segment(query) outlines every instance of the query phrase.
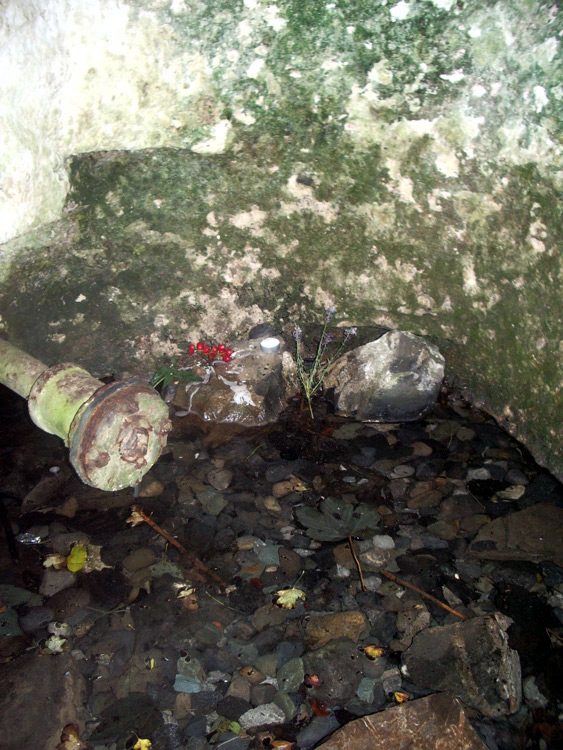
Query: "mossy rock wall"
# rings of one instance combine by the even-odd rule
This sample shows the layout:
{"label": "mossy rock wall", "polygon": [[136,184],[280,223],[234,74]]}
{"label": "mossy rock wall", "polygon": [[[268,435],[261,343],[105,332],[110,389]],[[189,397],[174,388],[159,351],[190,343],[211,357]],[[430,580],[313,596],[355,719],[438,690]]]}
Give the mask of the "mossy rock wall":
{"label": "mossy rock wall", "polygon": [[[0,249],[0,334],[46,362],[73,360],[98,373],[149,368],[203,335],[213,340],[245,335],[253,324],[267,320],[281,326],[318,320],[326,306],[335,304],[341,324],[398,328],[433,337],[447,356],[450,376],[528,445],[538,459],[560,475],[560,337],[561,117],[560,19],[554,4],[537,0],[507,0],[499,2],[317,0],[185,2],[181,0],[99,1],[84,7],[68,0],[42,2],[8,3],[3,13],[8,42],[3,53],[24,67],[4,82],[9,110],[0,156],[8,180],[2,211],[5,243]],[[30,38],[39,48],[26,55]]]}

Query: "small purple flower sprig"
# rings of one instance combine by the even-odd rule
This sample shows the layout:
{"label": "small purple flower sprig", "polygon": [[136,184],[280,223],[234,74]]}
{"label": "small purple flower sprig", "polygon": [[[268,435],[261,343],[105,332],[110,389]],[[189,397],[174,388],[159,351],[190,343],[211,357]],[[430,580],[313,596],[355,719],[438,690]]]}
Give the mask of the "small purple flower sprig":
{"label": "small purple flower sprig", "polygon": [[312,407],[313,396],[322,388],[324,376],[326,372],[340,354],[348,341],[357,334],[357,328],[353,327],[344,329],[342,339],[338,348],[331,356],[327,357],[327,347],[334,341],[334,335],[326,332],[327,327],[337,311],[335,307],[329,307],[324,314],[324,323],[313,363],[309,370],[305,366],[303,355],[303,330],[296,324],[293,334],[296,348],[296,361],[298,376],[305,397],[307,401],[311,417],[314,418]]}

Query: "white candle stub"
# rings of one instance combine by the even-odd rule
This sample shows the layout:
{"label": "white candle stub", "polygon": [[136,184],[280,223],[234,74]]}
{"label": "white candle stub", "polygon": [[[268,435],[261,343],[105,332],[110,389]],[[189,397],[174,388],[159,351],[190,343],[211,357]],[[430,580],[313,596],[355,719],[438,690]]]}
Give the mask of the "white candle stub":
{"label": "white candle stub", "polygon": [[263,340],[260,345],[262,350],[265,352],[272,353],[278,351],[280,347],[280,343],[279,339],[272,337],[268,337]]}

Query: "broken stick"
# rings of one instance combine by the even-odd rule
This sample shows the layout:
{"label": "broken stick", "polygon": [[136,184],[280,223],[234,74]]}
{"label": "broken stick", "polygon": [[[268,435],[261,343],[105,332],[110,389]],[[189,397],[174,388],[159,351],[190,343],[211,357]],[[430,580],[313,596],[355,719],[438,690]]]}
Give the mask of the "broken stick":
{"label": "broken stick", "polygon": [[185,556],[192,565],[210,577],[224,589],[227,585],[220,576],[206,566],[194,556],[186,550],[186,548],[142,511],[139,506],[134,505],[131,510],[138,514],[140,518],[177,549]]}
{"label": "broken stick", "polygon": [[386,570],[381,570],[382,575],[402,586],[412,590],[463,620],[467,620],[467,617],[439,600],[435,597],[412,584],[396,576],[392,573]]}

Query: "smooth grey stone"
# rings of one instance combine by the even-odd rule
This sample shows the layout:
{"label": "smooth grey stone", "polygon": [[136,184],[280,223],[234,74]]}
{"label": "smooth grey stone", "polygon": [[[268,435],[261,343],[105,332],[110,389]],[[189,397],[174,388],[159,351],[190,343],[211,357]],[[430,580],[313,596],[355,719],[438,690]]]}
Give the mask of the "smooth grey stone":
{"label": "smooth grey stone", "polygon": [[252,708],[240,716],[238,720],[241,726],[246,730],[262,726],[273,726],[285,723],[286,719],[285,713],[279,706],[272,702],[267,704]]}
{"label": "smooth grey stone", "polygon": [[300,464],[300,461],[284,462],[286,461],[268,465],[264,474],[266,481],[273,483],[285,480],[291,476]]}
{"label": "smooth grey stone", "polygon": [[21,629],[25,632],[32,632],[41,629],[54,619],[53,611],[48,607],[44,606],[32,607],[25,615],[24,615],[19,618],[19,622]]}
{"label": "smooth grey stone", "polygon": [[250,702],[253,706],[257,706],[272,702],[277,692],[276,687],[270,683],[264,682],[251,687],[250,696]]}
{"label": "smooth grey stone", "polygon": [[528,485],[530,481],[527,475],[523,472],[517,469],[511,469],[507,471],[506,477],[507,481],[514,485]]}
{"label": "smooth grey stone", "polygon": [[307,750],[314,747],[319,741],[331,734],[340,727],[340,723],[333,714],[325,717],[316,717],[303,729],[298,733],[296,739],[298,747]]}

